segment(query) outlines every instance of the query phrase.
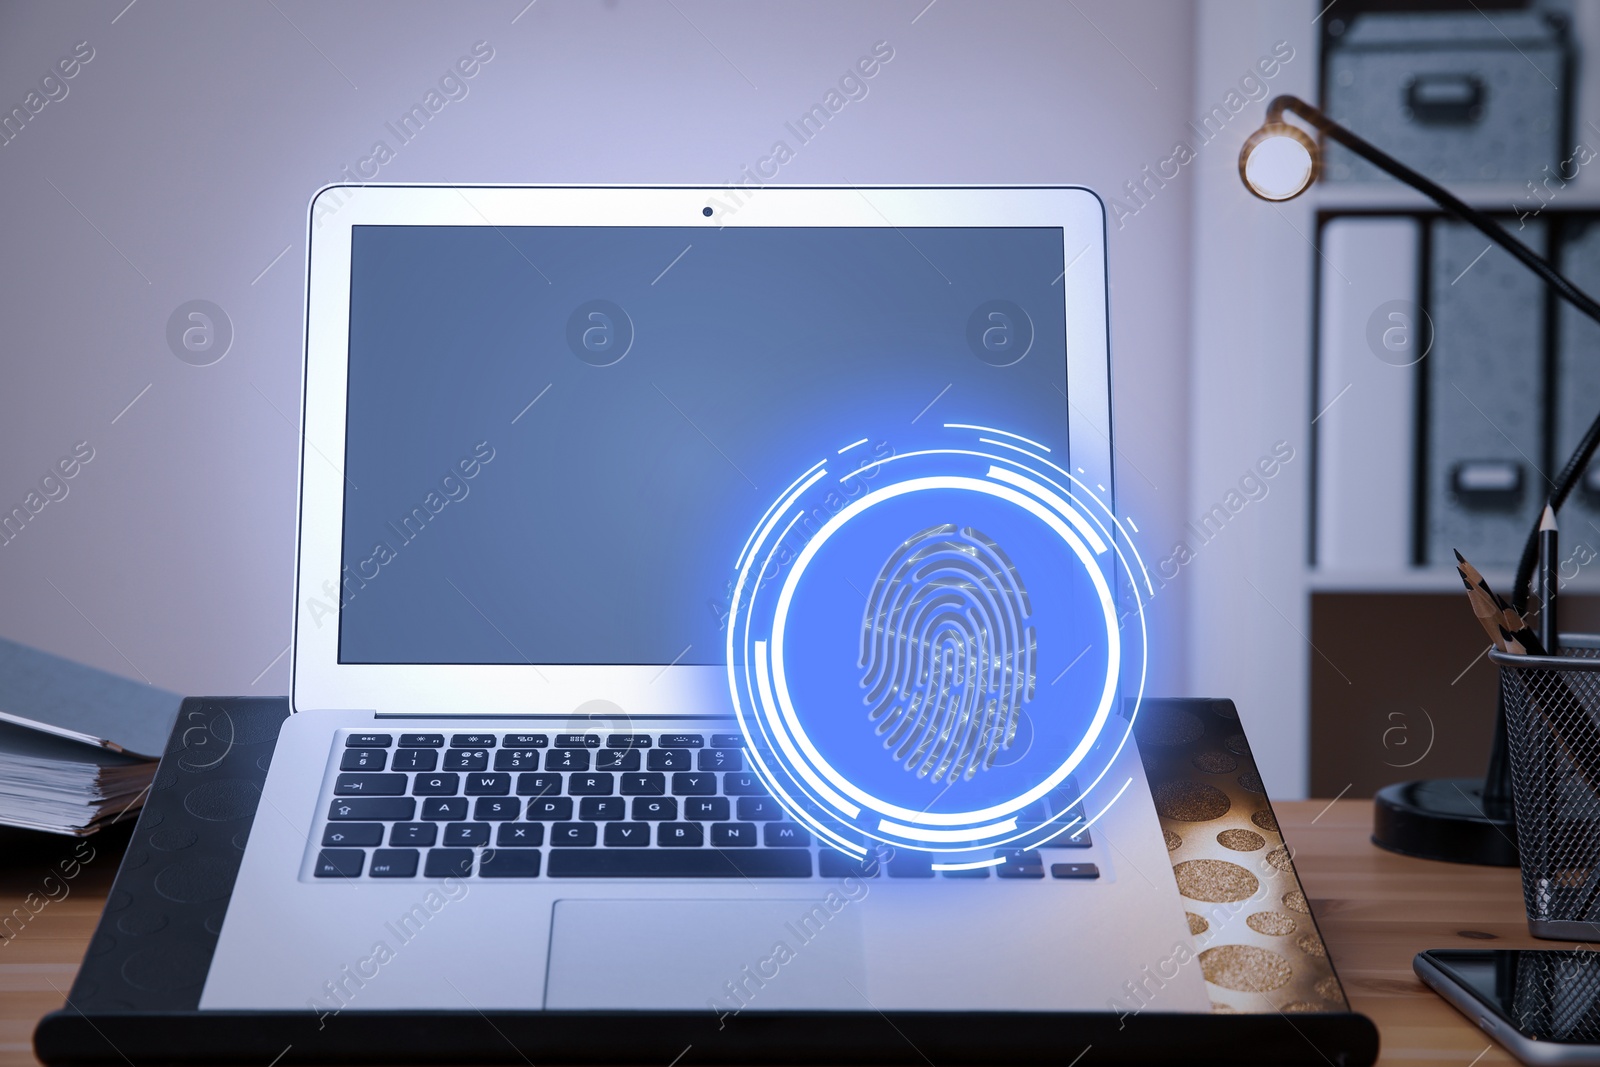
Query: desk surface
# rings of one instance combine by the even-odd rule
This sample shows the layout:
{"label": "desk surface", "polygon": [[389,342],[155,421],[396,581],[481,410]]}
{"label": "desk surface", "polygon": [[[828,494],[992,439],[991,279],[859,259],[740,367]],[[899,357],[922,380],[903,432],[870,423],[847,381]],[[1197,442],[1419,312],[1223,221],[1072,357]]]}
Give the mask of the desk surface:
{"label": "desk surface", "polygon": [[[1411,860],[1383,852],[1370,844],[1371,802],[1347,800],[1328,806],[1323,800],[1276,804],[1282,826],[1337,969],[1355,1008],[1373,1018],[1382,1033],[1382,1063],[1458,1067],[1515,1063],[1453,1009],[1421,985],[1410,970],[1413,954],[1429,947],[1554,947],[1528,937],[1517,872]],[[105,900],[120,853],[120,835],[103,841],[96,856],[70,884],[44,882],[54,854],[46,848],[36,858],[0,848],[0,938],[0,960],[0,1067],[34,1065],[30,1035],[39,1016],[62,1005]],[[17,908],[32,918],[5,926]]]}

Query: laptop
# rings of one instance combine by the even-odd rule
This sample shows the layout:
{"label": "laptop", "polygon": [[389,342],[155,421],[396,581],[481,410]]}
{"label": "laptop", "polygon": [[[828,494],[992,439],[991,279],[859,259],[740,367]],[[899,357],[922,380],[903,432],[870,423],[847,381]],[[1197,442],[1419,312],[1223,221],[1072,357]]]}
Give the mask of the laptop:
{"label": "laptop", "polygon": [[[200,1014],[582,1020],[597,1058],[650,1060],[628,1019],[693,1025],[695,1058],[786,1057],[815,1040],[820,1020],[844,1036],[892,1019],[994,1019],[1008,1026],[952,1057],[1030,1052],[1070,1058],[1082,1050],[1069,1026],[1057,1048],[1040,1046],[1038,1020],[1093,1018],[1108,1035],[1176,1013],[1205,1031],[1222,1013],[1329,1012],[1366,1028],[1319,1030],[1321,1047],[1261,1045],[1262,1054],[1319,1058],[1340,1041],[1370,1042],[1370,1024],[1349,1014],[1257,781],[1237,774],[1249,750],[1227,708],[1214,716],[1145,702],[1165,781],[1127,735],[1141,712],[1128,685],[1105,684],[1107,739],[1018,812],[1045,829],[1004,849],[886,847],[790,789],[728,666],[751,602],[737,562],[758,543],[775,574],[817,529],[798,508],[782,540],[773,536],[784,494],[823,468],[851,478],[913,454],[1014,454],[1047,463],[1105,505],[1113,523],[1105,209],[1083,188],[328,187],[311,206],[291,715],[283,726],[199,1001]],[[962,774],[905,743],[895,779],[988,780],[1046,729],[1017,717]],[[1046,631],[1021,638],[1036,712],[1052,685],[1098,693],[1099,679]],[[966,519],[922,533],[968,561],[992,546]],[[1202,966],[1206,928],[1227,921],[1250,943]],[[1219,786],[1183,782],[1206,755],[1233,775]],[[1174,858],[1227,843],[1236,861]]]}

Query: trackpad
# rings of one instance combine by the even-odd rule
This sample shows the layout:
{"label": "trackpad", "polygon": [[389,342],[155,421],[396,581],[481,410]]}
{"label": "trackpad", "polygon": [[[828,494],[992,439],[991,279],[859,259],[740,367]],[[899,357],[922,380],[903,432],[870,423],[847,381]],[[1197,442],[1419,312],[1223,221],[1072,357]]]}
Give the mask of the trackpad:
{"label": "trackpad", "polygon": [[554,905],[545,1005],[549,1009],[649,1009],[686,1010],[865,1009],[868,1005],[859,905],[830,910],[818,899],[736,900],[622,900],[562,899]]}

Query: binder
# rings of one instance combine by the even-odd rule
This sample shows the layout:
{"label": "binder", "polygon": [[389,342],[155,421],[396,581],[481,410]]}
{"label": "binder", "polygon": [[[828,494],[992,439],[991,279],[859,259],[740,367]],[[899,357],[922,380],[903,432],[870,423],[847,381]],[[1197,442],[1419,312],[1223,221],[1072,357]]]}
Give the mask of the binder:
{"label": "binder", "polygon": [[[1556,332],[1556,387],[1553,392],[1553,464],[1563,464],[1576,448],[1584,432],[1600,412],[1600,325],[1562,301]],[[1561,517],[1564,580],[1600,553],[1600,462],[1593,462],[1563,507]],[[1561,243],[1560,269],[1579,287],[1590,293],[1600,292],[1600,219],[1589,215],[1566,220]]]}
{"label": "binder", "polygon": [[1417,379],[1430,332],[1419,308],[1422,223],[1413,218],[1347,218],[1332,219],[1322,229],[1321,244],[1326,261],[1320,274],[1316,397],[1314,417],[1316,468],[1314,564],[1325,571],[1398,573],[1413,562]]}
{"label": "binder", "polygon": [[[1423,445],[1422,543],[1419,562],[1438,567],[1454,566],[1456,548],[1480,566],[1513,566],[1549,491],[1544,444],[1545,288],[1538,278],[1473,227],[1452,220],[1431,222],[1427,293],[1435,335],[1434,350],[1421,362],[1426,398],[1422,413]],[[1547,243],[1547,228],[1535,220],[1517,235],[1542,255]]]}

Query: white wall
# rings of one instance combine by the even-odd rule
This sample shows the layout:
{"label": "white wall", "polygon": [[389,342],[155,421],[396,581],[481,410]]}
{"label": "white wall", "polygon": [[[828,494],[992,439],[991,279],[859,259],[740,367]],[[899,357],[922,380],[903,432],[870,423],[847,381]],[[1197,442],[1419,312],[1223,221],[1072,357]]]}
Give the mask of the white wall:
{"label": "white wall", "polygon": [[[720,183],[733,179],[877,40],[891,41],[896,56],[855,103],[781,173],[783,182],[1080,183],[1111,193],[1166,156],[1192,114],[1194,9],[1169,2],[988,3],[914,0],[868,3],[610,2],[327,4],[298,0],[233,4],[111,0],[78,4],[12,2],[0,8],[0,103],[9,111],[78,41],[90,41],[95,56],[0,155],[0,354],[0,504],[19,503],[50,465],[84,439],[96,457],[14,542],[0,548],[0,634],[190,694],[285,692],[293,542],[305,206],[313,189],[338,177],[477,40],[496,51],[469,89],[380,171],[382,181]],[[1205,175],[1186,171],[1111,236],[1112,304],[1122,502],[1154,547],[1169,543],[1188,514],[1190,198]],[[230,352],[216,365],[196,368],[173,357],[163,332],[175,307],[198,297],[222,306],[237,332]],[[1183,580],[1154,604],[1155,691],[1184,691]],[[1207,491],[1258,447],[1252,438],[1193,471]],[[1238,64],[1225,62],[1199,81],[1209,98]],[[1201,288],[1202,301],[1235,297]]]}
{"label": "white wall", "polygon": [[[1309,624],[1305,571],[1311,456],[1310,312],[1315,233],[1309,197],[1276,206],[1252,197],[1240,183],[1236,160],[1243,141],[1261,122],[1265,106],[1256,103],[1241,113],[1199,158],[1194,207],[1190,510],[1194,518],[1225,496],[1280,441],[1295,455],[1271,480],[1267,496],[1246,505],[1201,548],[1189,568],[1188,630],[1191,692],[1234,697],[1271,796],[1303,797],[1307,783]],[[1315,100],[1316,68],[1313,19],[1321,5],[1294,0],[1202,0],[1199,9],[1195,94],[1197,111],[1210,109],[1278,41],[1287,41],[1295,56],[1272,82],[1272,90]]]}

